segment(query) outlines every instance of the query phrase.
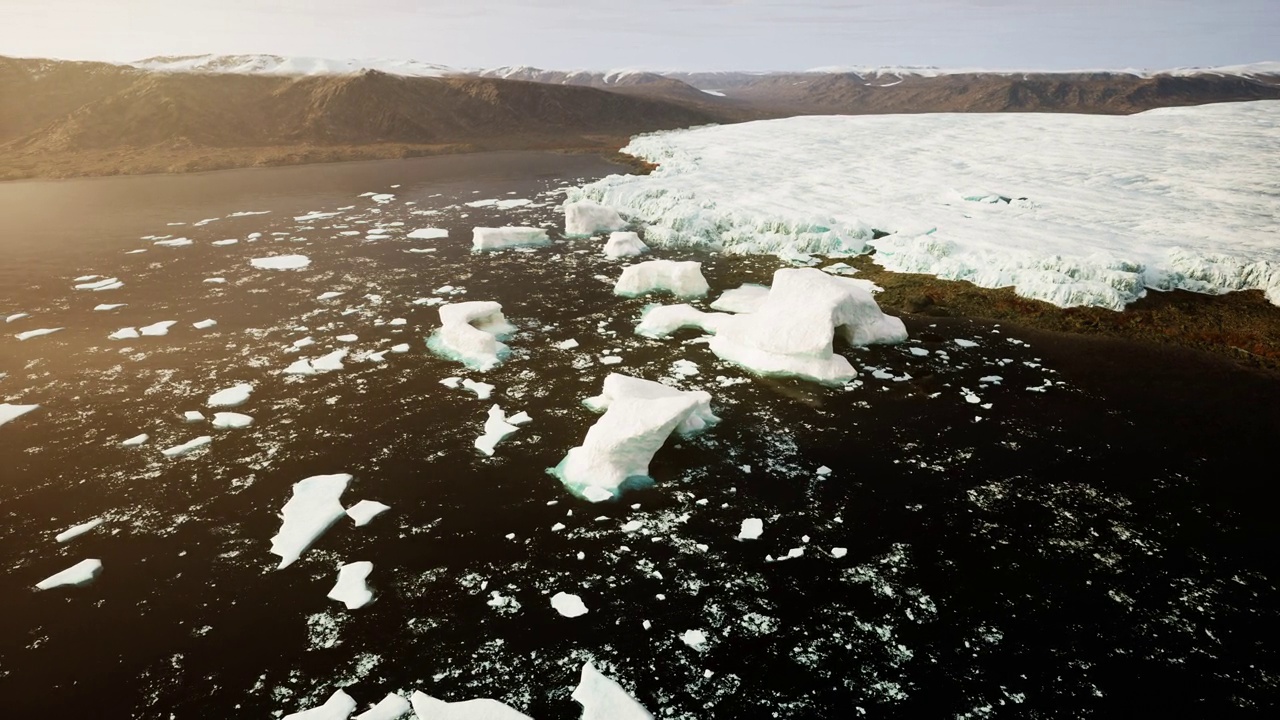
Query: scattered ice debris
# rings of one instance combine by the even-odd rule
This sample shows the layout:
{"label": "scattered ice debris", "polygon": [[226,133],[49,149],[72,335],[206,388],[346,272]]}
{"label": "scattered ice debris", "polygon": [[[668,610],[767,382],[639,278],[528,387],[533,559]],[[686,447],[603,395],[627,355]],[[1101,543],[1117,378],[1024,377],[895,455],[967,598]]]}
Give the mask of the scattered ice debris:
{"label": "scattered ice debris", "polygon": [[582,200],[575,202],[566,202],[563,206],[565,217],[565,235],[569,237],[586,237],[602,232],[620,231],[627,226],[616,210],[590,200]]}
{"label": "scattered ice debris", "polygon": [[112,277],[96,281],[83,283],[75,285],[75,289],[80,290],[86,290],[97,291],[113,289],[117,289],[124,285],[116,278]]}
{"label": "scattered ice debris", "polygon": [[617,259],[638,256],[650,250],[635,232],[612,232],[602,251],[608,259]]}
{"label": "scattered ice debris", "polygon": [[411,703],[404,698],[394,693],[390,693],[380,701],[365,712],[353,717],[352,720],[399,720],[412,711]]}
{"label": "scattered ice debris", "polygon": [[781,269],[775,272],[768,296],[755,312],[724,317],[716,322],[717,332],[708,345],[717,356],[764,375],[796,376],[821,382],[838,383],[852,379],[856,374],[848,360],[833,352],[833,340],[836,335],[852,346],[906,341],[907,332],[901,320],[883,313],[861,281],[833,276],[811,268],[800,269]]}
{"label": "scattered ice debris", "polygon": [[55,536],[55,541],[59,543],[63,543],[82,535],[92,530],[101,525],[105,521],[101,518],[94,519],[74,526],[60,533]]}
{"label": "scattered ice debris", "polygon": [[95,311],[112,311],[121,307],[123,307],[127,304],[121,303],[117,303],[115,304],[99,304],[92,309]]}
{"label": "scattered ice debris", "polygon": [[474,441],[474,447],[487,456],[493,456],[496,445],[508,436],[518,430],[517,423],[522,420],[528,422],[529,416],[522,412],[515,415],[509,420],[499,406],[495,404],[489,409],[487,419],[484,425],[484,433]]}
{"label": "scattered ice debris", "polygon": [[555,344],[555,347],[562,350],[570,350],[579,347],[578,340],[570,338]]}
{"label": "scattered ice debris", "polygon": [[763,534],[763,520],[758,518],[743,519],[740,531],[736,539],[741,540],[751,540],[758,539]]}
{"label": "scattered ice debris", "polygon": [[565,617],[572,618],[587,614],[588,610],[582,601],[579,596],[562,592],[557,592],[551,599],[551,605],[558,613]]}
{"label": "scattered ice debris", "polygon": [[293,495],[283,508],[281,528],[271,540],[272,544],[270,552],[281,557],[277,570],[286,567],[298,559],[316,540],[346,513],[339,499],[353,475],[347,474],[329,474],[309,477],[293,485]]}
{"label": "scattered ice debris", "polygon": [[289,255],[281,255],[250,259],[250,265],[257,269],[276,270],[293,270],[305,268],[310,264],[310,260],[307,256],[295,254]]}
{"label": "scattered ice debris", "polygon": [[473,229],[473,250],[478,251],[497,250],[515,247],[527,247],[545,245],[551,243],[545,229],[530,227],[508,227],[491,228],[477,227]]}
{"label": "scattered ice debris", "polygon": [[189,423],[202,422],[206,420],[205,416],[199,411],[186,411],[184,414],[184,420]]}
{"label": "scattered ice debris", "polygon": [[977,347],[978,343],[973,341],[961,338],[954,339],[956,345],[962,348],[970,348]]}
{"label": "scattered ice debris", "polygon": [[38,404],[23,405],[6,403],[0,403],[0,427],[15,419],[40,407]]}
{"label": "scattered ice debris", "polygon": [[18,333],[14,336],[20,341],[24,341],[33,338],[52,334],[60,331],[66,328],[58,327],[60,328],[44,328]]}
{"label": "scattered ice debris", "polygon": [[572,693],[572,698],[580,703],[583,708],[581,720],[653,720],[653,716],[621,687],[618,683],[599,672],[589,661],[582,665],[580,682]]}
{"label": "scattered ice debris", "polygon": [[192,240],[184,237],[166,240],[159,240],[154,242],[152,245],[170,247],[182,247],[194,244]]}
{"label": "scattered ice debris", "polygon": [[172,458],[180,457],[209,444],[212,440],[212,436],[200,436],[188,442],[162,450],[162,453],[165,457]]}
{"label": "scattered ice debris", "polygon": [[475,393],[478,399],[483,400],[489,399],[495,386],[487,383],[479,382],[468,379],[464,379],[460,382],[462,387]]}
{"label": "scattered ice debris", "polygon": [[831,556],[838,559],[846,556],[848,552],[846,548],[840,547],[833,547],[830,552]]}
{"label": "scattered ice debris", "polygon": [[376,516],[390,509],[390,506],[384,504],[376,501],[368,500],[361,500],[349,508],[345,511],[348,516],[352,518],[354,525],[358,527],[366,525]]}
{"label": "scattered ice debris", "polygon": [[583,402],[588,408],[605,414],[588,430],[582,445],[571,449],[558,466],[551,470],[571,491],[593,503],[619,496],[627,479],[648,478],[648,466],[653,456],[673,431],[683,435],[691,435],[719,422],[710,409],[711,395],[703,391],[681,391],[659,383],[614,373],[604,379],[603,394]]}
{"label": "scattered ice debris", "polygon": [[338,291],[327,291],[318,296],[317,300],[321,301],[333,299],[343,296],[344,292]]}
{"label": "scattered ice debris", "polygon": [[412,231],[405,236],[410,239],[419,239],[426,240],[447,238],[449,233],[447,229],[435,228],[420,228]]}
{"label": "scattered ice debris", "polygon": [[241,383],[214,393],[208,397],[207,402],[208,407],[236,407],[247,402],[253,390],[253,385],[248,383]]}
{"label": "scattered ice debris", "polygon": [[197,329],[205,329],[216,326],[217,322],[211,319],[204,320],[193,323],[193,327]]}
{"label": "scattered ice debris", "polygon": [[438,308],[442,326],[429,337],[427,343],[429,348],[442,357],[460,362],[470,369],[483,372],[495,368],[509,352],[509,348],[499,340],[515,331],[515,327],[506,320],[502,313],[502,307],[498,302],[480,301],[444,304]]}
{"label": "scattered ice debris", "polygon": [[36,584],[36,589],[45,590],[63,586],[82,586],[88,584],[98,577],[102,571],[102,562],[97,559],[86,559],[67,569],[53,575]]}
{"label": "scattered ice debris", "polygon": [[212,424],[214,428],[221,429],[235,429],[248,427],[253,424],[253,418],[247,415],[231,412],[219,412],[214,414]]}
{"label": "scattered ice debris", "polygon": [[492,699],[476,699],[454,702],[446,702],[420,692],[414,692],[410,699],[415,716],[420,720],[533,720],[530,717],[504,704]]}
{"label": "scattered ice debris", "polygon": [[323,705],[286,715],[281,720],[348,720],[350,715],[357,707],[356,701],[342,690],[337,690]]}
{"label": "scattered ice debris", "polygon": [[684,643],[695,650],[701,651],[706,649],[707,637],[704,631],[696,629],[692,629],[686,631],[678,637]]}
{"label": "scattered ice debris", "polygon": [[625,267],[614,288],[614,294],[626,297],[634,297],[653,292],[668,292],[680,298],[699,298],[705,296],[709,289],[707,282],[701,272],[701,263],[696,261],[652,260]]}
{"label": "scattered ice debris", "polygon": [[410,345],[407,343],[403,343],[392,346],[390,349],[391,352],[398,353],[407,353],[410,349]]}
{"label": "scattered ice debris", "polygon": [[120,442],[120,445],[126,447],[134,447],[139,446],[145,443],[150,439],[148,434],[143,433]]}
{"label": "scattered ice debris", "polygon": [[365,560],[344,565],[339,570],[338,577],[334,586],[327,595],[328,598],[344,603],[348,609],[357,609],[366,605],[372,600],[373,595],[367,584],[367,578],[373,568],[373,563]]}

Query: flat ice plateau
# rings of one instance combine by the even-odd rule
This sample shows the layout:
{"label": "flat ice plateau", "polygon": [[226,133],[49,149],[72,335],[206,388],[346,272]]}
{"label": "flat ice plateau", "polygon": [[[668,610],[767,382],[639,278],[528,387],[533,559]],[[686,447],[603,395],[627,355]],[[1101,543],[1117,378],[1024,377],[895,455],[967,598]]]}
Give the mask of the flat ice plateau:
{"label": "flat ice plateau", "polygon": [[1280,157],[1280,100],[1154,110],[1126,117],[1055,114],[943,114],[843,117],[799,117],[636,136],[622,151],[661,165],[650,175],[613,175],[569,193],[569,200],[593,199],[647,225],[647,244],[713,246],[732,253],[859,253],[874,247],[877,261],[888,270],[929,274],[988,287],[1013,286],[1018,294],[1064,306],[1090,305],[1118,309],[1154,290],[1182,289],[1213,294],[1243,289],[1263,289],[1273,304],[1280,303],[1280,195],[1276,191],[1275,158]]}

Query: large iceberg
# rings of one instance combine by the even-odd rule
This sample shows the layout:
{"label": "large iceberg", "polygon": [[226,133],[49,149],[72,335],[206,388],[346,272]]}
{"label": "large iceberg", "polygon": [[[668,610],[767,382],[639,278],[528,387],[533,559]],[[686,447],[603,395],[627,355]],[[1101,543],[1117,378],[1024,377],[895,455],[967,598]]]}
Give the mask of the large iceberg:
{"label": "large iceberg", "polygon": [[647,479],[650,460],[672,432],[691,435],[719,421],[710,408],[711,395],[704,391],[682,391],[659,383],[614,373],[605,378],[603,393],[584,402],[589,409],[605,413],[588,431],[582,445],[571,449],[559,465],[551,470],[572,492],[594,503],[614,498],[621,494],[625,482]]}
{"label": "large iceberg", "polygon": [[626,228],[626,223],[614,209],[589,200],[580,200],[575,202],[566,202],[563,206],[565,217],[565,235],[569,237],[587,237],[598,233],[618,231]]}
{"label": "large iceberg", "polygon": [[493,228],[475,227],[473,231],[473,250],[478,251],[495,250],[516,247],[536,246],[549,244],[550,240],[544,229],[531,227],[505,227]]}
{"label": "large iceberg", "polygon": [[347,513],[339,500],[352,476],[347,474],[329,474],[309,477],[293,485],[293,495],[283,508],[281,529],[272,538],[271,552],[282,558],[276,569],[287,567],[295,561],[326,531]]}
{"label": "large iceberg", "polygon": [[689,299],[704,297],[709,290],[708,284],[701,272],[701,262],[691,261],[652,260],[625,267],[615,286],[614,293],[626,297],[634,297],[653,292],[668,292],[680,298]]}
{"label": "large iceberg", "polygon": [[[786,118],[636,136],[623,151],[660,165],[651,175],[614,175],[570,192],[570,201],[589,199],[615,207],[646,226],[646,241],[652,246],[699,245],[731,252],[856,253],[874,246],[878,263],[893,271],[925,273],[987,287],[1011,286],[1021,295],[1065,306],[1090,305],[1119,309],[1153,289],[1217,293],[1250,288],[1264,290],[1272,303],[1280,304],[1280,194],[1275,193],[1275,158],[1280,155],[1280,101],[1262,101],[1159,109],[1128,116],[1012,113]],[[786,183],[759,181],[783,177]]]}
{"label": "large iceberg", "polygon": [[492,699],[477,699],[454,702],[446,702],[419,692],[414,692],[410,699],[414,713],[421,720],[533,720],[528,716],[504,704]]}
{"label": "large iceberg", "polygon": [[652,720],[653,716],[624,690],[618,683],[599,672],[589,661],[582,666],[580,683],[573,691],[572,698],[580,703],[583,708],[581,720]]}
{"label": "large iceberg", "polygon": [[487,371],[497,366],[509,351],[508,346],[499,341],[516,330],[502,315],[502,307],[498,302],[484,301],[444,304],[438,308],[442,326],[428,338],[428,347],[442,357],[460,362],[472,370]]}

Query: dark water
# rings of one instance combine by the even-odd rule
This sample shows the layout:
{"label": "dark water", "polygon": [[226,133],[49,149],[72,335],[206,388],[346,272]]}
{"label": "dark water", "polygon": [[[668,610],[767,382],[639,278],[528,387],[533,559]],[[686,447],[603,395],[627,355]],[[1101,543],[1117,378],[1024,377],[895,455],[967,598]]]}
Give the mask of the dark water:
{"label": "dark water", "polygon": [[[448,700],[493,696],[537,718],[578,718],[570,693],[587,659],[618,680],[659,718],[1270,716],[1277,699],[1275,526],[1269,498],[1280,398],[1276,380],[1193,355],[1053,336],[957,319],[908,318],[911,345],[848,351],[860,382],[837,388],[755,378],[714,358],[693,332],[659,342],[632,334],[644,301],[612,296],[619,265],[598,255],[599,240],[561,240],[541,249],[472,255],[469,230],[476,225],[559,223],[557,187],[612,172],[600,159],[527,153],[158,178],[0,185],[0,315],[32,314],[0,327],[0,401],[42,407],[0,428],[0,684],[8,717],[266,718],[316,705],[341,686],[364,707],[391,692],[423,691]],[[596,419],[581,404],[611,370],[710,391],[722,423],[694,440],[670,441],[650,466],[656,486],[598,506],[573,498],[547,473]],[[314,474],[352,472],[343,505],[372,498],[393,508],[362,528],[342,520],[296,563],[280,571],[268,549],[293,483]],[[431,300],[498,300],[518,330],[506,363],[483,376],[429,354],[423,341],[439,321]],[[252,382],[250,429],[220,430],[181,419],[218,389]],[[778,262],[662,251],[660,257],[700,259],[714,291],[768,279]],[[372,560],[375,603],[353,612],[325,597],[342,563]],[[471,447],[493,402],[534,419],[485,459]],[[101,558],[105,572],[89,586],[34,592],[34,583],[85,558]],[[292,361],[342,348],[352,351],[341,371],[300,378],[280,374]],[[257,271],[248,259],[292,252],[311,258],[303,271]],[[440,385],[449,375],[482,379],[498,387],[490,401]],[[110,332],[175,319],[168,336],[111,341]],[[591,612],[570,620],[550,609],[551,594],[577,593]],[[76,275],[118,276],[125,287],[102,292],[72,290]],[[171,460],[159,451],[203,434],[214,436],[208,448]],[[98,516],[104,525],[62,545],[53,535]],[[509,210],[459,206],[485,198],[534,200]],[[760,540],[735,541],[742,519],[765,519]],[[341,235],[397,221],[384,241]],[[404,240],[418,227],[448,228],[448,240]],[[188,236],[189,247],[156,247],[140,235]],[[334,219],[298,223],[293,216],[350,206]],[[409,342],[379,364],[356,356]],[[709,636],[703,651],[678,638],[692,628]],[[44,326],[65,330],[19,342],[13,334]],[[520,609],[491,607],[492,592],[516,600]],[[699,375],[679,377],[674,361],[696,362]],[[144,431],[152,440],[136,449],[118,443]],[[128,303],[114,312],[93,312],[96,303]],[[553,345],[571,337],[582,345],[568,352]],[[385,204],[359,194],[395,193]]]}

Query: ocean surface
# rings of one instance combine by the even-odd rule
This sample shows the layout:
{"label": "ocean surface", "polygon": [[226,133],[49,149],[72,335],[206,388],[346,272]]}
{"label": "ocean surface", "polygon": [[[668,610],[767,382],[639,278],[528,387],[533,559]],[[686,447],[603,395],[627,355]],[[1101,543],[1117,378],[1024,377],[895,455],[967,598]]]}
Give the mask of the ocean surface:
{"label": "ocean surface", "polygon": [[[579,718],[571,692],[588,660],[661,718],[1271,716],[1280,684],[1275,524],[1269,499],[1280,424],[1277,379],[1194,353],[1054,335],[960,318],[910,316],[905,345],[846,350],[860,377],[840,387],[755,377],[714,357],[693,330],[659,342],[633,334],[644,306],[671,298],[620,299],[611,292],[623,264],[603,258],[600,239],[561,238],[563,191],[618,170],[597,157],[538,153],[499,154],[167,176],[0,184],[0,403],[41,406],[0,427],[0,691],[12,717],[191,718],[277,717],[318,705],[342,687],[365,708],[391,692],[460,700],[490,696],[540,720]],[[672,438],[651,463],[652,486],[600,505],[575,498],[549,473],[597,418],[581,405],[612,371],[710,392],[721,423],[693,439]],[[269,549],[294,482],[328,473],[352,473],[342,505],[373,499],[391,508],[360,528],[344,517],[288,568]],[[426,349],[440,302],[497,300],[517,328],[502,366],[477,374]],[[713,293],[769,278],[781,260],[657,250],[655,257],[700,260]],[[543,248],[472,253],[472,227],[510,225],[546,226],[555,242]],[[354,611],[326,597],[342,564],[371,560],[374,602]],[[473,448],[492,404],[533,417],[486,458]],[[36,583],[87,558],[104,564],[92,584],[35,591]],[[347,349],[342,369],[305,377],[282,373],[293,362]],[[238,408],[209,408],[209,395],[245,382],[253,392]],[[258,270],[251,259],[303,254],[310,262],[299,270]],[[590,612],[568,619],[550,607],[555,592],[578,594]],[[253,417],[248,428],[215,430],[207,419],[226,409]],[[439,382],[453,376],[494,384],[491,399]],[[166,335],[109,339],[114,332],[169,321]],[[172,459],[160,451],[205,436],[209,445]],[[60,544],[54,535],[97,518],[102,525]],[[760,539],[736,540],[746,518],[764,521]],[[425,227],[448,230],[447,238],[416,241],[405,236]],[[115,278],[117,289],[74,289]],[[702,645],[681,640],[690,629],[706,634]]]}

